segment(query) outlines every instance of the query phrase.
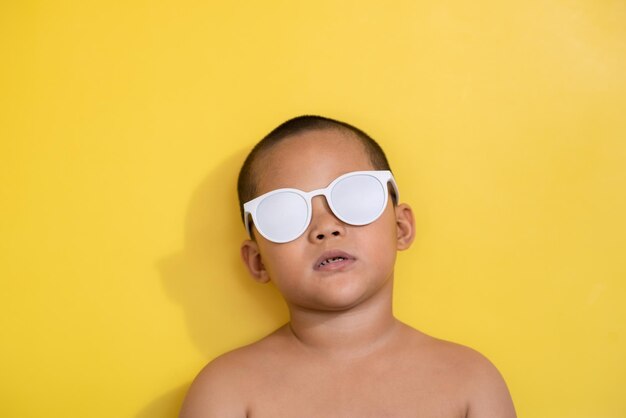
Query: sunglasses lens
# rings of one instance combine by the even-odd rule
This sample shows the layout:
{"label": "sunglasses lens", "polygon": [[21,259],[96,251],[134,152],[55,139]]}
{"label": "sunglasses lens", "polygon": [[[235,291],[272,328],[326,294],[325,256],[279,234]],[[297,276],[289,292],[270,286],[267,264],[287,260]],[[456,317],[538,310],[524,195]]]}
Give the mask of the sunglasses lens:
{"label": "sunglasses lens", "polygon": [[336,184],[332,191],[331,197],[333,209],[338,217],[345,222],[354,225],[365,225],[370,223],[377,219],[383,211],[387,193],[386,188],[375,177],[368,175],[355,175],[346,178]]}
{"label": "sunglasses lens", "polygon": [[274,242],[281,243],[290,241],[298,237],[305,229],[308,217],[308,210],[307,203],[303,197],[293,192],[281,192],[264,198],[257,208],[256,214],[257,228],[266,238]]}

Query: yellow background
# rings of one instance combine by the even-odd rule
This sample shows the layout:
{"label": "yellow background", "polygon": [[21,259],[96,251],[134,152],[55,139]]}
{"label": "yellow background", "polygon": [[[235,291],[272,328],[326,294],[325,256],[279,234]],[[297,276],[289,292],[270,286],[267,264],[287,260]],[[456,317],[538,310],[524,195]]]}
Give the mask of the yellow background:
{"label": "yellow background", "polygon": [[303,113],[317,113],[352,122],[378,139],[387,151],[404,199],[415,208],[419,236],[412,249],[400,255],[396,273],[395,311],[402,320],[433,335],[472,346],[487,355],[506,377],[520,417],[626,417],[626,52],[626,4],[622,1],[344,1],[321,0],[248,2],[150,1],[3,1],[0,7],[0,417],[174,417],[190,381],[206,362],[225,351],[263,336],[287,319],[276,290],[252,283],[238,261],[238,246],[245,234],[239,222],[235,191],[235,176],[247,150],[263,135],[285,119]]}

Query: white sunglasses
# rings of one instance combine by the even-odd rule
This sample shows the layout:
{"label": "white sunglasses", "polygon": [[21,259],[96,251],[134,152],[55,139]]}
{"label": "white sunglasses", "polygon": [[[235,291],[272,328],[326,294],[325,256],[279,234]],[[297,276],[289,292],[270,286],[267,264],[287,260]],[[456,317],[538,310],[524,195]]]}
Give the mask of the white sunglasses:
{"label": "white sunglasses", "polygon": [[277,243],[285,243],[295,240],[305,232],[310,223],[312,215],[312,198],[319,195],[324,195],[333,214],[344,223],[357,226],[365,225],[373,222],[381,216],[387,204],[389,195],[387,184],[391,184],[397,201],[399,194],[395,181],[391,172],[387,170],[377,171],[358,171],[345,174],[337,178],[325,188],[306,192],[297,189],[289,188],[277,189],[264,194],[244,204],[244,220],[246,229],[252,237],[251,225],[249,219],[250,215],[258,232],[267,240]]}

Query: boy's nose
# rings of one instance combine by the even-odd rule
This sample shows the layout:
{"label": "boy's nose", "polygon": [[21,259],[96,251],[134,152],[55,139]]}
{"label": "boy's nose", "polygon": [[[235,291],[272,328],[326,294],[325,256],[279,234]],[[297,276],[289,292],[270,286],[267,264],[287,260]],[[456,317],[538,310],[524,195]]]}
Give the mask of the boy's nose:
{"label": "boy's nose", "polygon": [[311,242],[320,242],[335,237],[339,237],[345,235],[346,231],[346,225],[333,214],[324,196],[317,196],[312,199],[312,215],[311,222],[308,233],[308,237]]}

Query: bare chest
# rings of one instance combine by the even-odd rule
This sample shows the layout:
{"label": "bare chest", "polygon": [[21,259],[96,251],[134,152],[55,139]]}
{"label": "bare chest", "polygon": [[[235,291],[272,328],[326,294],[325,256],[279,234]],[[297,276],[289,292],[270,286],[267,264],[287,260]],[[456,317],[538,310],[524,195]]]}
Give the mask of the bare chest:
{"label": "bare chest", "polygon": [[259,376],[249,397],[248,418],[312,417],[343,418],[393,417],[398,418],[418,417],[431,418],[460,418],[466,416],[466,406],[461,392],[453,376],[447,376],[446,370],[436,370],[404,364],[364,364],[358,367],[333,367],[318,365],[302,365],[298,367],[278,368]]}

